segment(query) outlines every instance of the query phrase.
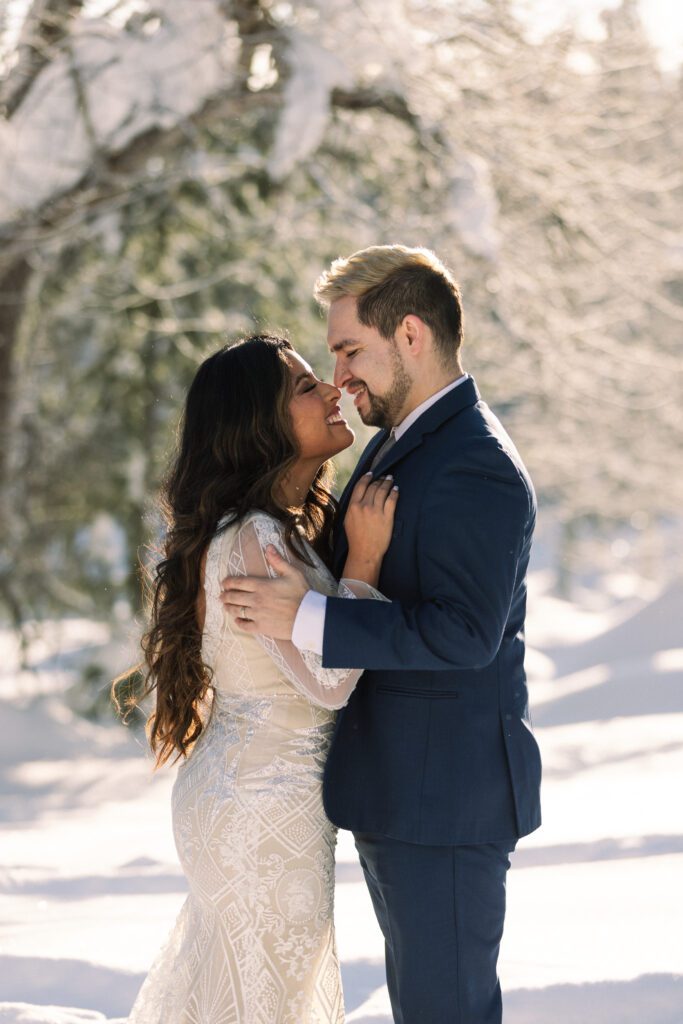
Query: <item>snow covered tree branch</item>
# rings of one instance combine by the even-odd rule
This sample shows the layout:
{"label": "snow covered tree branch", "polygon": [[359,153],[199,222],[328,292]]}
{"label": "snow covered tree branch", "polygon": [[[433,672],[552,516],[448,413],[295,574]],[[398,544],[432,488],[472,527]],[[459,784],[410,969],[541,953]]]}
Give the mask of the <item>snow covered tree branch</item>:
{"label": "snow covered tree branch", "polygon": [[[312,282],[329,258],[382,240],[430,245],[449,262],[462,285],[468,317],[466,360],[494,408],[500,409],[534,475],[542,497],[575,534],[577,524],[609,520],[643,525],[681,509],[683,484],[674,469],[672,440],[681,436],[679,325],[683,292],[677,210],[681,200],[679,91],[663,74],[630,4],[607,17],[604,40],[584,40],[567,28],[539,42],[529,38],[507,0],[459,5],[433,0],[415,5],[389,0],[350,6],[343,0],[284,5],[257,0],[135,2],[135,13],[122,1],[108,17],[70,12],[62,36],[41,49],[20,97],[0,121],[0,416],[7,516],[12,548],[26,552],[12,581],[21,601],[37,609],[44,596],[37,564],[51,552],[52,602],[135,600],[135,559],[154,531],[147,504],[158,482],[184,388],[204,349],[255,325],[288,329],[294,341],[327,373],[320,319],[310,300]],[[94,563],[88,539],[106,516],[123,562]]]}
{"label": "snow covered tree branch", "polygon": [[0,106],[6,118],[11,118],[24,99],[39,73],[54,57],[61,43],[68,38],[70,22],[82,8],[84,0],[34,0],[26,14],[21,34],[16,47],[15,62],[0,89]]}

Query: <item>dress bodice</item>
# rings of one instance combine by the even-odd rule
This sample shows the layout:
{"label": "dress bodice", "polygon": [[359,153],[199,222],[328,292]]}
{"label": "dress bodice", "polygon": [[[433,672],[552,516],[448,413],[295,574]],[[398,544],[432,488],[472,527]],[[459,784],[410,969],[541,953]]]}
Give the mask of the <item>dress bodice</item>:
{"label": "dress bodice", "polygon": [[225,611],[220,599],[221,581],[227,576],[276,576],[266,560],[265,550],[272,544],[283,557],[302,571],[311,589],[330,596],[335,596],[383,599],[381,594],[365,583],[349,580],[337,581],[311,546],[302,539],[310,564],[295,556],[286,546],[284,525],[263,511],[253,511],[237,522],[222,519],[208,550],[205,571],[206,613],[202,651],[204,660],[213,673],[212,686],[219,695],[244,697],[273,696],[291,697],[295,693],[309,702],[329,709],[343,706],[361,674],[361,670],[323,669],[321,657],[313,652],[299,650],[289,641],[275,640],[265,635],[255,635],[242,630]]}

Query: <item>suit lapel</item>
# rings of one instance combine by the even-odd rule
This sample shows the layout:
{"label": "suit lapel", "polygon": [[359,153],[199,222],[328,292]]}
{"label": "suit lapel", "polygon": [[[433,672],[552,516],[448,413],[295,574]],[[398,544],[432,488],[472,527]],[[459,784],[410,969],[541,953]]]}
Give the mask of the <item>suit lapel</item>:
{"label": "suit lapel", "polygon": [[375,455],[388,436],[388,431],[384,430],[379,430],[371,439],[366,446],[358,462],[356,467],[345,488],[341,496],[339,504],[338,521],[343,521],[351,494],[356,483],[362,474],[369,470]]}
{"label": "suit lapel", "polygon": [[[392,466],[421,444],[423,437],[437,429],[442,423],[481,400],[474,378],[470,377],[455,388],[450,391],[422,414],[417,420],[388,451],[373,470],[373,477],[381,476],[387,473]],[[373,458],[388,436],[388,431],[380,430],[371,440],[364,451],[340,499],[335,532],[334,559],[334,567],[335,575],[340,576],[348,550],[348,546],[343,526],[344,519],[353,488],[360,476],[370,468]]]}
{"label": "suit lapel", "polygon": [[382,458],[373,471],[375,477],[383,475],[396,463],[411,451],[420,445],[424,436],[436,430],[443,423],[456,415],[464,409],[473,405],[481,399],[474,379],[469,377],[427,409]]}
{"label": "suit lapel", "polygon": [[388,436],[388,430],[379,430],[371,439],[366,446],[343,492],[339,501],[334,537],[334,545],[333,566],[335,574],[339,579],[348,550],[346,535],[343,528],[343,523],[352,491],[361,475],[368,471],[375,455]]}

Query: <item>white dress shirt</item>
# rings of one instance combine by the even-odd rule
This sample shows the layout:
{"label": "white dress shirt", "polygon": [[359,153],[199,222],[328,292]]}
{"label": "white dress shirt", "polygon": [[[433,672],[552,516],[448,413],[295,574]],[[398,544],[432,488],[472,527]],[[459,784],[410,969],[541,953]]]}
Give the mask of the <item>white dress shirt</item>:
{"label": "white dress shirt", "polygon": [[[300,650],[310,650],[322,656],[326,605],[327,597],[317,591],[309,590],[302,600],[293,625],[292,642]],[[403,435],[428,409],[449,392],[469,378],[469,374],[466,373],[431,396],[417,407],[398,425],[393,428],[395,440],[399,441]]]}

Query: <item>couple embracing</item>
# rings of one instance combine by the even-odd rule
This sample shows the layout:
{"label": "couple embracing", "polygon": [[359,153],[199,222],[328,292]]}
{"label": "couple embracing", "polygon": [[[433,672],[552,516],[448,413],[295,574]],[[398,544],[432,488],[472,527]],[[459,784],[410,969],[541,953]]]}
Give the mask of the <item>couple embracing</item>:
{"label": "couple embracing", "polygon": [[[179,449],[163,494],[168,523],[164,559],[157,568],[150,630],[145,639],[147,690],[157,697],[148,732],[158,762],[181,759],[172,797],[174,837],[190,891],[171,935],[142,986],[129,1024],[343,1024],[344,1010],[333,923],[335,827],[351,830],[385,944],[387,980],[395,1024],[500,1024],[503,1015],[496,963],[504,924],[506,871],[517,839],[539,827],[540,757],[529,726],[524,665],[526,575],[536,509],[533,487],[515,447],[461,365],[462,314],[459,290],[448,269],[427,249],[374,246],[334,262],[316,285],[317,298],[328,310],[328,345],[334,360],[334,384],[323,382],[285,339],[258,335],[216,352],[200,366],[188,394]],[[352,394],[361,421],[377,428],[338,504],[331,495],[329,460],[355,439],[338,406],[342,388]]]}

